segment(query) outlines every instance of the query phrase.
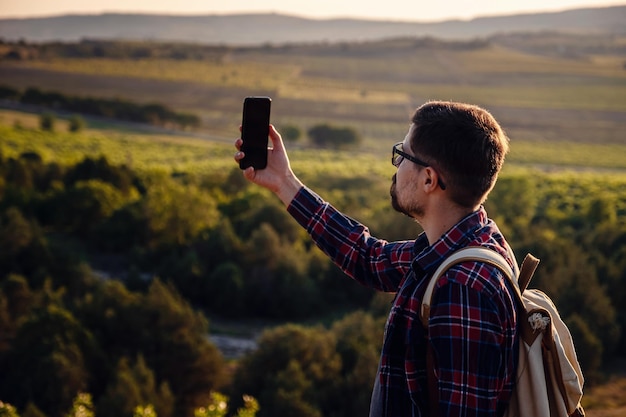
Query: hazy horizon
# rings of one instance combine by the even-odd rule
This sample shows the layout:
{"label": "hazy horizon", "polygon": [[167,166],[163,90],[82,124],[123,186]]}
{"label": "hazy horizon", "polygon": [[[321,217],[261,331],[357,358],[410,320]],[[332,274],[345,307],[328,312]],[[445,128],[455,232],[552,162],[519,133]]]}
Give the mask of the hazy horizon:
{"label": "hazy horizon", "polygon": [[531,0],[521,3],[516,0],[501,0],[497,2],[486,0],[467,1],[463,0],[450,0],[445,3],[425,5],[404,0],[389,0],[383,3],[373,4],[363,7],[361,3],[351,0],[340,2],[325,0],[313,3],[301,0],[266,0],[261,7],[253,0],[232,0],[228,2],[220,2],[196,0],[185,1],[182,5],[179,1],[171,0],[150,1],[146,0],[109,0],[105,6],[79,0],[61,0],[54,2],[35,1],[31,2],[9,2],[9,0],[0,0],[0,19],[48,17],[69,14],[84,15],[110,13],[129,13],[167,15],[219,15],[253,13],[275,13],[313,19],[348,18],[374,20],[389,20],[419,22],[453,20],[469,20],[474,18],[518,14],[561,11],[582,8],[608,7],[626,4],[625,0]]}

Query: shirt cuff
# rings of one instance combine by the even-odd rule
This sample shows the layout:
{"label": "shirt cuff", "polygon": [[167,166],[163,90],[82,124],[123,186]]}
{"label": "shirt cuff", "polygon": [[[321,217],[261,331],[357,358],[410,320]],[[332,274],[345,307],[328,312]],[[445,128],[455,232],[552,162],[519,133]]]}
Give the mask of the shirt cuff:
{"label": "shirt cuff", "polygon": [[304,185],[300,189],[292,201],[287,208],[288,213],[302,226],[306,228],[314,216],[325,202],[321,197]]}

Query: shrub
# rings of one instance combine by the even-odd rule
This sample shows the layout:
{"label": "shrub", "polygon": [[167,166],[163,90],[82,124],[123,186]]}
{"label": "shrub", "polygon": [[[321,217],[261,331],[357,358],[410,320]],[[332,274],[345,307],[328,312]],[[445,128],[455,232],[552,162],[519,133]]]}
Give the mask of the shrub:
{"label": "shrub", "polygon": [[294,125],[288,124],[289,125],[282,126],[280,129],[281,134],[283,138],[287,141],[294,142],[300,139],[302,132],[300,128]]}
{"label": "shrub", "polygon": [[359,143],[361,139],[357,132],[353,128],[347,127],[337,127],[326,124],[321,124],[312,127],[308,132],[309,137],[316,145],[324,147],[330,147],[338,149],[345,148]]}
{"label": "shrub", "polygon": [[54,114],[50,113],[44,113],[40,115],[40,128],[41,130],[53,132],[54,130],[56,120],[56,116]]}
{"label": "shrub", "polygon": [[74,115],[70,117],[69,122],[69,131],[74,133],[82,131],[85,127],[86,124],[84,118],[79,115]]}

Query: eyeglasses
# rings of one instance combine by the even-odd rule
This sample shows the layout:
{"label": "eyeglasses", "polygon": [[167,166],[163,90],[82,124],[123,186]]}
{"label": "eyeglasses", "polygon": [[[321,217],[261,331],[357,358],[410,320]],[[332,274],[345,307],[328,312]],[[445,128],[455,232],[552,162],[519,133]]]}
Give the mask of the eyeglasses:
{"label": "eyeglasses", "polygon": [[[392,157],[391,162],[395,167],[399,167],[403,160],[406,159],[414,163],[423,167],[430,167],[429,164],[413,156],[408,154],[402,150],[403,142],[399,142],[393,146],[392,151]],[[441,189],[444,190],[447,188],[440,178],[438,178],[438,184]]]}

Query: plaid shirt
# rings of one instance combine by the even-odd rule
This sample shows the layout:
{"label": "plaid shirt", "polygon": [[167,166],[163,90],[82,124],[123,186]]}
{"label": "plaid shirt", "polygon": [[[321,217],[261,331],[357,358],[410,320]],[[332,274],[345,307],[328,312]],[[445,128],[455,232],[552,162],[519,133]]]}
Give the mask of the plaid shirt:
{"label": "plaid shirt", "polygon": [[497,268],[478,262],[466,262],[452,267],[437,283],[427,334],[419,319],[420,304],[428,279],[442,261],[454,251],[469,245],[489,247],[499,252],[517,269],[507,244],[494,222],[490,220],[482,207],[462,220],[431,246],[423,233],[414,241],[389,242],[372,237],[366,227],[339,212],[307,188],[302,188],[288,207],[288,211],[308,232],[319,247],[347,274],[360,283],[378,290],[396,293],[386,324],[378,374],[380,390],[375,400],[385,417],[428,416],[430,407],[426,371],[426,353],[429,340],[433,350],[439,396],[439,412],[444,416],[498,416],[503,414],[509,400],[515,377],[517,352],[515,301],[505,284],[506,279]]}

